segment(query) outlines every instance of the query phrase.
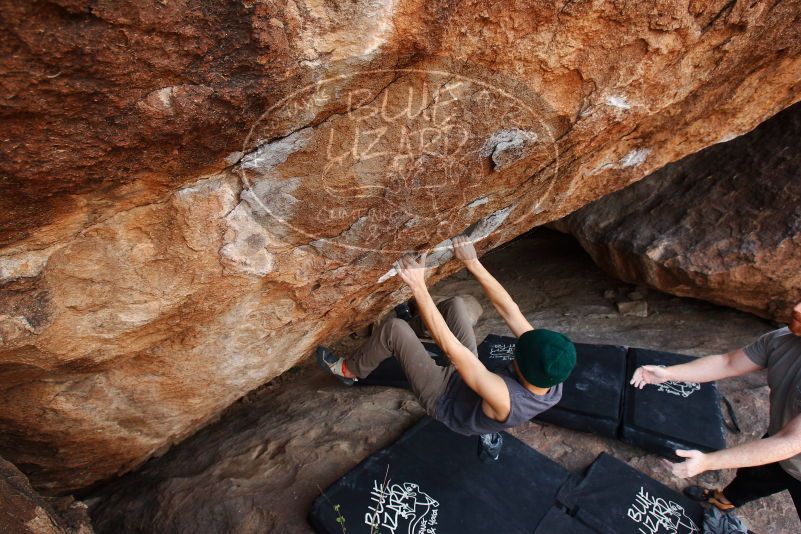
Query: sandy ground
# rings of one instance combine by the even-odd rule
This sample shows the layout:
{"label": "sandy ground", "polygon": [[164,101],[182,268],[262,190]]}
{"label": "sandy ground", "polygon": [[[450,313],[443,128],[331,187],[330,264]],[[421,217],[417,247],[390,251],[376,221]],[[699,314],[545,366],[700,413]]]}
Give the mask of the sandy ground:
{"label": "sandy ground", "polygon": [[[314,498],[327,486],[373,452],[391,443],[422,415],[422,410],[408,391],[379,387],[347,388],[320,372],[310,360],[247,396],[227,410],[220,419],[165,454],[89,498],[96,530],[101,533],[143,532],[202,533],[310,532],[305,517]],[[604,298],[604,291],[626,285],[602,273],[570,238],[546,230],[528,234],[488,254],[483,261],[515,298],[533,325],[560,330],[579,342],[610,343],[653,348],[698,355],[722,352],[745,344],[774,326],[750,315],[698,301],[673,297],[652,291],[648,293],[649,317],[619,316],[613,304]],[[512,430],[513,435],[575,472],[587,466],[600,452],[606,451],[678,490],[688,482],[673,478],[652,455],[614,440],[531,422]],[[721,390],[734,404],[744,434],[726,436],[731,444],[761,436],[765,430],[768,392],[763,374],[720,383]],[[801,533],[801,527],[788,494],[782,493],[742,507],[739,513],[756,533]],[[486,309],[475,329],[479,340],[489,333],[510,334],[469,274],[463,271],[430,289],[435,295],[472,294]],[[700,475],[698,482],[712,486],[724,484],[733,476],[732,471]],[[350,338],[341,341],[343,349],[361,341]]]}

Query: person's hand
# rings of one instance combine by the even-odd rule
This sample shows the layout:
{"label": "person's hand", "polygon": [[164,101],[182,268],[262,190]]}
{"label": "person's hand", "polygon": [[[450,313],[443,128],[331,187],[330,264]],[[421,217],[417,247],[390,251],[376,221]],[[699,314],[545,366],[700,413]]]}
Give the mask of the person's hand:
{"label": "person's hand", "polygon": [[425,276],[425,267],[428,250],[421,254],[420,259],[416,261],[410,254],[406,254],[395,263],[395,268],[402,280],[413,290],[426,287]]}
{"label": "person's hand", "polygon": [[654,365],[645,365],[638,368],[634,373],[630,382],[630,384],[637,388],[641,389],[648,384],[660,384],[670,379],[666,367]]}
{"label": "person's hand", "polygon": [[477,254],[472,241],[466,236],[460,235],[453,238],[452,241],[453,250],[455,257],[465,263],[470,261],[477,260]]}
{"label": "person's hand", "polygon": [[676,450],[676,455],[687,459],[683,462],[675,463],[662,459],[663,464],[672,472],[674,476],[681,478],[686,478],[693,477],[708,470],[707,455],[700,451],[696,450]]}

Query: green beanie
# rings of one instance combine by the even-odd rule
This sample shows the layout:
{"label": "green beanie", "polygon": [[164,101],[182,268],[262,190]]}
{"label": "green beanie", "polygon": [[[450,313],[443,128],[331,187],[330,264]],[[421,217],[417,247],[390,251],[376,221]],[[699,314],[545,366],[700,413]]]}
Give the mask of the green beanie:
{"label": "green beanie", "polygon": [[546,329],[535,329],[524,333],[518,338],[515,348],[515,359],[522,375],[531,385],[544,388],[553,386],[563,382],[568,378],[576,363],[576,349],[571,340],[562,334]]}

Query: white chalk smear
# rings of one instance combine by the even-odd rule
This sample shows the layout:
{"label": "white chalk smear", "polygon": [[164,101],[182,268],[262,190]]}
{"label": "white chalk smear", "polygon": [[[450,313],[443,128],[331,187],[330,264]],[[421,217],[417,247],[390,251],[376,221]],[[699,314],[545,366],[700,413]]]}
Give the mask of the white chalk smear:
{"label": "white chalk smear", "polygon": [[651,149],[647,148],[638,148],[633,150],[627,154],[619,160],[619,164],[623,167],[627,167],[636,166],[641,164],[645,162],[648,156],[651,152]]}
{"label": "white chalk smear", "polygon": [[625,98],[618,96],[610,96],[606,98],[606,103],[611,106],[621,109],[627,110],[631,109],[631,105],[629,103]]}
{"label": "white chalk smear", "polygon": [[[492,213],[481,219],[473,228],[468,238],[475,243],[487,237],[499,227],[509,215],[512,210],[512,206],[509,206]],[[443,264],[451,259],[453,255],[452,240],[449,238],[436,245],[432,250],[427,259],[427,267],[435,267]],[[391,278],[397,275],[397,271],[394,267],[378,278],[378,283],[382,283]]]}
{"label": "white chalk smear", "polygon": [[487,203],[489,201],[487,196],[483,196],[469,203],[466,207],[470,209],[474,208]]}

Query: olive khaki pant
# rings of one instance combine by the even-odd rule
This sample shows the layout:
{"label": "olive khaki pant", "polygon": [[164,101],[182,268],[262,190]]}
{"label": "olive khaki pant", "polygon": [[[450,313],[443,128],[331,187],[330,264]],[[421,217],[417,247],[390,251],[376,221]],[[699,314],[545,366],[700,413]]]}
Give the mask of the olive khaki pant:
{"label": "olive khaki pant", "polygon": [[[374,329],[369,339],[346,360],[347,369],[360,378],[365,378],[385,359],[394,356],[400,363],[415,395],[424,408],[427,414],[434,417],[438,400],[445,391],[449,381],[455,371],[452,365],[444,367],[438,366],[428,353],[419,338],[427,334],[421,316],[417,315],[408,322],[398,318],[390,318]],[[473,320],[462,297],[456,296],[440,302],[437,306],[450,330],[460,342],[478,356]]]}

